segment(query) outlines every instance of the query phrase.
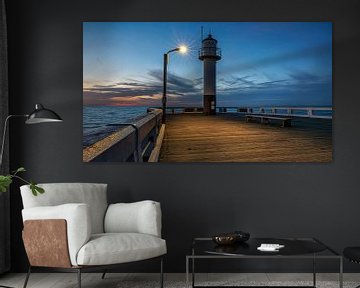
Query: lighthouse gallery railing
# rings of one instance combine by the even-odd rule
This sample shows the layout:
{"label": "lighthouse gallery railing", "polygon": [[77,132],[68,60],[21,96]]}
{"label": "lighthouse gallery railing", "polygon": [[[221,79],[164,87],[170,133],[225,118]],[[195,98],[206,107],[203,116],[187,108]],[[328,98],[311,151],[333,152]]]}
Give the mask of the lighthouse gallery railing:
{"label": "lighthouse gallery railing", "polygon": [[204,48],[200,48],[198,54],[199,57],[213,55],[213,56],[222,57],[222,52],[220,48],[210,47],[202,47]]}

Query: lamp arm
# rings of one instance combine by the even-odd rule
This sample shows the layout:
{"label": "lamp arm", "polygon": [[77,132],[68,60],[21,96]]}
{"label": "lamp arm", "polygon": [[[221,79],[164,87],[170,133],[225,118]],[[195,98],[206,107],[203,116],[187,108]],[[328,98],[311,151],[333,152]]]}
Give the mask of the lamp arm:
{"label": "lamp arm", "polygon": [[172,52],[179,51],[179,48],[175,48],[175,49],[170,50],[165,53],[166,54],[170,54]]}
{"label": "lamp arm", "polygon": [[21,115],[8,115],[5,120],[4,124],[4,128],[3,133],[2,142],[0,154],[0,169],[2,165],[2,164],[4,149],[6,138],[7,129],[8,123],[11,118],[18,117],[23,117],[25,118],[29,116],[27,114],[23,114]]}

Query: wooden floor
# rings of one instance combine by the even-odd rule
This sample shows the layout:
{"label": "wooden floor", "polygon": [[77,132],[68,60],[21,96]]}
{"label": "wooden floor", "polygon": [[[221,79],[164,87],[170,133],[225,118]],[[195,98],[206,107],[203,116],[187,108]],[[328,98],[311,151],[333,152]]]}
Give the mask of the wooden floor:
{"label": "wooden floor", "polygon": [[160,157],[160,162],[327,162],[332,161],[332,121],[321,119],[301,119],[293,120],[293,127],[280,127],[282,123],[262,124],[256,122],[248,123],[238,114],[221,114],[214,116],[205,116],[201,114],[178,114],[167,116],[165,135],[161,150]]}
{"label": "wooden floor", "polygon": [[[231,283],[242,284],[262,285],[267,284],[273,281],[280,285],[283,283],[292,283],[291,285],[303,284],[310,285],[312,280],[312,274],[308,273],[213,273],[209,274],[203,273],[197,275],[197,283],[223,283],[227,284]],[[109,273],[105,279],[101,279],[101,274],[97,273],[84,273],[82,279],[82,288],[89,288],[101,287],[108,288],[149,288],[159,287],[159,274],[148,273],[144,274]],[[27,288],[76,288],[76,273],[35,273],[31,275]],[[0,276],[0,285],[10,286],[16,288],[22,288],[24,282],[25,274],[20,273],[15,274],[11,273]],[[338,273],[318,273],[317,276],[318,287],[334,288],[338,288]],[[165,274],[164,288],[185,288],[185,274],[179,273]],[[360,284],[360,273],[344,273],[344,288],[353,288]]]}

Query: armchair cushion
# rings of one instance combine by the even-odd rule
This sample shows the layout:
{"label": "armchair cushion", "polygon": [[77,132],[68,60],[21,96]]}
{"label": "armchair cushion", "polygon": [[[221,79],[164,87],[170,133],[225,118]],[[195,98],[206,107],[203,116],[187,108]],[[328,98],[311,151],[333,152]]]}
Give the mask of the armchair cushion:
{"label": "armchair cushion", "polygon": [[80,250],[77,257],[77,265],[104,265],[130,262],[148,259],[166,254],[166,241],[158,237],[145,234],[135,233],[106,233],[102,234],[93,234],[90,239]]}
{"label": "armchair cushion", "polygon": [[69,252],[70,256],[71,264],[75,266],[77,265],[76,256],[80,248],[90,239],[91,231],[91,219],[88,205],[84,204],[66,204],[62,205],[54,206],[46,207],[48,206],[28,208],[22,210],[23,221],[29,220],[50,219],[65,219],[67,224],[67,235]]}
{"label": "armchair cushion", "polygon": [[109,206],[105,216],[104,228],[106,233],[139,233],[148,234],[161,237],[161,212],[160,203],[154,201],[147,200],[139,202],[112,204]]}
{"label": "armchair cushion", "polygon": [[71,203],[81,203],[88,204],[90,212],[93,233],[104,233],[104,227],[103,223],[106,210],[108,205],[107,202],[107,184],[87,183],[47,183],[38,185],[45,189],[45,193],[36,197],[32,195],[29,185],[20,186],[24,209],[35,207],[46,206],[53,206]]}

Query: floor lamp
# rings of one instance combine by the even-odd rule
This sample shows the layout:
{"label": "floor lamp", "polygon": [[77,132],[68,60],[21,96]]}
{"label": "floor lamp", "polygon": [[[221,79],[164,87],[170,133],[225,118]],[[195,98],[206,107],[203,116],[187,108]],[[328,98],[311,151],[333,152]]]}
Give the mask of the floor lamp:
{"label": "floor lamp", "polygon": [[5,142],[6,142],[7,129],[8,123],[11,118],[17,118],[21,117],[26,118],[25,124],[35,124],[51,122],[61,122],[63,121],[61,117],[55,112],[49,109],[45,108],[44,107],[44,106],[40,104],[36,104],[35,106],[35,110],[29,114],[11,115],[7,116],[5,120],[3,134],[1,149],[0,154],[0,166],[1,168],[2,164]]}
{"label": "floor lamp", "polygon": [[[44,108],[44,106],[40,104],[36,104],[35,106],[35,110],[29,114],[17,115],[10,115],[6,117],[4,125],[3,135],[1,148],[0,153],[0,169],[2,166],[3,157],[5,142],[6,144],[7,129],[8,123],[10,119],[15,118],[26,118],[25,123],[28,124],[35,124],[51,122],[61,122],[63,121],[61,117],[56,113],[50,109]],[[8,286],[4,286],[0,284],[0,287],[9,288],[13,288]]]}

